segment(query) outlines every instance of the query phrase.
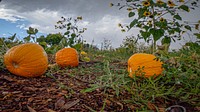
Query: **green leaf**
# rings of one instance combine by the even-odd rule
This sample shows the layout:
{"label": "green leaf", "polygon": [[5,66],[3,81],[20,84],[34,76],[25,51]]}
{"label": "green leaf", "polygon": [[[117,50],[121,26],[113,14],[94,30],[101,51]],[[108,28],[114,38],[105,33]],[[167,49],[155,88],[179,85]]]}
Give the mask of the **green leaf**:
{"label": "green leaf", "polygon": [[154,41],[156,41],[160,39],[164,34],[164,30],[163,29],[159,29],[153,28],[149,30],[151,31],[150,32],[153,36]]}
{"label": "green leaf", "polygon": [[180,27],[175,27],[177,28],[171,28],[168,30],[167,30],[169,34],[169,35],[174,34],[177,32],[178,33],[180,33],[182,30],[181,31]]}
{"label": "green leaf", "polygon": [[185,28],[191,31],[192,31],[191,27],[188,25],[186,25]]}
{"label": "green leaf", "polygon": [[174,15],[174,19],[175,18],[179,20],[182,20],[182,18],[177,14],[178,15]]}
{"label": "green leaf", "polygon": [[147,32],[150,27],[146,25],[144,26],[143,27]]}
{"label": "green leaf", "polygon": [[70,30],[71,28],[72,27],[67,27],[67,30]]}
{"label": "green leaf", "polygon": [[71,24],[72,23],[68,23],[67,26],[69,27]]}
{"label": "green leaf", "polygon": [[152,33],[142,31],[141,29],[140,32],[142,37],[142,39],[143,37],[146,42],[147,38],[149,38],[151,34]]}
{"label": "green leaf", "polygon": [[38,29],[35,29],[34,34],[37,34],[38,33]]}
{"label": "green leaf", "polygon": [[128,17],[132,17],[136,14],[134,12],[130,12],[128,16]]}
{"label": "green leaf", "polygon": [[81,93],[91,92],[99,88],[99,86],[92,86],[94,87],[88,88],[81,90]]}
{"label": "green leaf", "polygon": [[72,38],[75,38],[76,36],[75,32],[74,34],[73,32],[71,35]]}
{"label": "green leaf", "polygon": [[71,32],[69,31],[68,31],[63,34],[66,35],[67,35]]}
{"label": "green leaf", "polygon": [[175,30],[171,29],[173,30],[168,30],[169,35],[176,33],[175,32]]}
{"label": "green leaf", "polygon": [[130,28],[129,26],[130,29],[138,23],[138,21],[139,20],[135,19],[130,23]]}
{"label": "green leaf", "polygon": [[59,41],[59,45],[63,47],[68,45],[67,40],[66,38],[62,38],[60,42]]}
{"label": "green leaf", "polygon": [[13,41],[16,37],[16,32],[15,34],[8,38],[9,39]]}
{"label": "green leaf", "polygon": [[72,47],[75,48],[76,50],[80,50],[82,46],[83,45],[79,43],[77,44],[76,44]]}
{"label": "green leaf", "polygon": [[165,20],[164,22],[158,21],[159,22],[155,22],[155,25],[162,28],[166,28],[167,24],[167,22]]}
{"label": "green leaf", "polygon": [[199,39],[200,39],[200,33],[194,33],[195,36]]}
{"label": "green leaf", "polygon": [[178,23],[180,22],[175,22],[175,24],[177,27],[181,27],[182,26]]}
{"label": "green leaf", "polygon": [[22,39],[24,39],[24,41],[29,42],[31,38],[30,35],[28,36]]}
{"label": "green leaf", "polygon": [[29,28],[27,31],[27,34],[32,35],[33,34],[34,35],[38,33],[38,29],[37,29],[30,27]]}
{"label": "green leaf", "polygon": [[188,6],[184,5],[182,5],[178,7],[180,8],[178,9],[183,9],[185,11],[189,12],[190,11]]}
{"label": "green leaf", "polygon": [[138,19],[139,19],[145,16],[143,15],[145,11],[148,11],[147,8],[139,8],[138,11],[138,17],[139,15]]}
{"label": "green leaf", "polygon": [[162,45],[163,44],[170,44],[171,42],[171,38],[166,36],[161,40]]}
{"label": "green leaf", "polygon": [[47,43],[45,42],[39,42],[39,46],[40,45],[44,48],[46,48],[47,47]]}

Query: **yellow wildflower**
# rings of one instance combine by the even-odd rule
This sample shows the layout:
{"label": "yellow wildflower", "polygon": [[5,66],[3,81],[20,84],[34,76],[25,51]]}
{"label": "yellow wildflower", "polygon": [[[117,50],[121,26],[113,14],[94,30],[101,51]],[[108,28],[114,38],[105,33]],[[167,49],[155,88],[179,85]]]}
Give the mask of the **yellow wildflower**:
{"label": "yellow wildflower", "polygon": [[155,16],[151,15],[148,17],[152,18]]}
{"label": "yellow wildflower", "polygon": [[187,31],[182,31],[181,33],[183,34]]}
{"label": "yellow wildflower", "polygon": [[157,16],[159,16],[163,13],[157,13]]}
{"label": "yellow wildflower", "polygon": [[150,2],[148,1],[144,1],[142,2],[143,6],[147,6],[146,7],[150,6]]}
{"label": "yellow wildflower", "polygon": [[169,7],[174,7],[176,5],[170,0],[166,3],[168,3]]}
{"label": "yellow wildflower", "polygon": [[162,22],[166,21],[165,20],[165,19],[161,17],[160,20]]}
{"label": "yellow wildflower", "polygon": [[195,29],[198,30],[199,30],[199,24],[195,24]]}
{"label": "yellow wildflower", "polygon": [[85,57],[84,56],[83,61],[88,62],[90,62],[90,58],[89,57]]}
{"label": "yellow wildflower", "polygon": [[84,31],[88,29],[87,28],[83,28]]}
{"label": "yellow wildflower", "polygon": [[118,27],[122,27],[122,24],[120,23],[119,22]]}
{"label": "yellow wildflower", "polygon": [[165,3],[161,0],[157,0],[157,4],[161,5]]}
{"label": "yellow wildflower", "polygon": [[88,54],[84,51],[81,51],[81,55],[86,55]]}
{"label": "yellow wildflower", "polygon": [[125,32],[125,29],[121,29],[122,32]]}
{"label": "yellow wildflower", "polygon": [[77,18],[78,20],[82,20],[82,16],[78,16]]}
{"label": "yellow wildflower", "polygon": [[129,8],[126,9],[129,11],[129,12],[133,10],[133,9],[129,7]]}
{"label": "yellow wildflower", "polygon": [[109,6],[111,7],[114,6],[113,2],[112,4],[111,2]]}
{"label": "yellow wildflower", "polygon": [[145,16],[150,16],[151,13],[146,11],[142,14]]}
{"label": "yellow wildflower", "polygon": [[152,20],[149,20],[147,24],[150,25],[152,24]]}

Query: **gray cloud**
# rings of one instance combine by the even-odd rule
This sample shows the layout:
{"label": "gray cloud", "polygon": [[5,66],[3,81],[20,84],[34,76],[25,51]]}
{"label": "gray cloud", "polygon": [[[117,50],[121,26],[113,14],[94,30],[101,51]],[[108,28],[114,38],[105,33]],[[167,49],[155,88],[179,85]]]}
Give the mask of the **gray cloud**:
{"label": "gray cloud", "polygon": [[104,38],[107,39],[111,40],[113,48],[114,47],[118,47],[121,43],[121,42],[126,35],[126,34],[121,32],[119,27],[118,29],[117,25],[118,23],[122,23],[128,20],[127,15],[127,13],[122,13],[116,8],[110,8],[109,5],[111,2],[114,3],[118,1],[116,0],[61,0],[2,0],[3,8],[1,9],[5,9],[4,14],[7,14],[7,20],[14,21],[18,21],[15,17],[16,15],[30,22],[30,24],[26,25],[22,24],[17,26],[19,28],[23,28],[25,29],[30,26],[36,28],[38,28],[40,32],[45,33],[53,33],[58,32],[58,31],[54,29],[55,22],[59,20],[61,16],[63,16],[67,18],[70,17],[83,16],[83,21],[79,22],[80,27],[87,27],[88,30],[83,34],[85,40],[90,43],[94,40],[96,44],[100,44],[103,40]]}
{"label": "gray cloud", "polygon": [[[16,26],[19,28],[25,29],[30,26],[35,27],[33,28],[38,28],[40,32],[45,33],[54,33],[59,31],[54,29],[55,22],[59,20],[61,16],[70,17],[83,16],[83,21],[79,22],[80,27],[87,27],[88,30],[83,34],[85,40],[91,43],[94,38],[95,44],[101,44],[104,38],[111,40],[113,47],[118,47],[126,36],[132,34],[136,36],[138,32],[137,30],[132,30],[127,33],[122,33],[117,26],[118,23],[128,23],[132,20],[127,16],[128,12],[125,10],[118,10],[118,7],[114,7],[110,8],[109,6],[110,2],[115,3],[122,0],[3,0],[0,3],[0,19],[4,19],[9,21],[16,22],[20,20],[24,20],[29,22],[31,24],[23,24]],[[187,16],[189,15],[182,15],[187,19],[193,21],[200,19],[200,9],[193,11],[189,19]],[[172,47],[176,47],[180,45],[175,43],[174,43]]]}
{"label": "gray cloud", "polygon": [[9,9],[13,9],[19,12],[23,13],[30,12],[40,9],[47,9],[51,11],[57,11],[62,13],[63,14],[72,14],[84,16],[86,18],[91,21],[97,21],[103,17],[103,15],[108,14],[119,16],[119,15],[123,13],[116,13],[117,10],[109,7],[109,3],[114,3],[118,1],[119,0],[3,0],[2,3],[6,5],[4,6]]}

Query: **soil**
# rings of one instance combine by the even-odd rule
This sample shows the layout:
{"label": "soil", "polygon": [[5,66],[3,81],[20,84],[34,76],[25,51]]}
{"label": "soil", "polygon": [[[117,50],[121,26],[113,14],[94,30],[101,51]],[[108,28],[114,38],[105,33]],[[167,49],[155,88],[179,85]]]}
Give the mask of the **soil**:
{"label": "soil", "polygon": [[[73,72],[69,67],[68,72],[62,74],[58,72],[58,73],[51,74],[54,78],[44,75],[40,77],[32,78],[26,78],[14,75],[5,70],[0,71],[0,112],[65,112],[69,111],[78,112],[99,111],[110,112],[127,112],[135,110],[141,107],[137,104],[129,103],[125,103],[123,100],[130,99],[131,95],[125,91],[120,93],[119,97],[116,96],[112,89],[108,89],[106,92],[100,89],[97,89],[91,92],[82,92],[82,90],[90,87],[90,84],[94,83],[94,81],[96,77],[95,74],[70,76],[70,72]],[[169,105],[167,106],[174,105],[173,101],[167,103],[162,99],[157,99],[155,103],[148,103],[148,109],[151,110],[156,111],[155,105],[160,108],[156,108],[163,112],[166,108],[163,106]],[[198,108],[194,108],[188,104],[183,105],[187,110],[187,112],[193,112],[198,111]],[[99,63],[94,62],[90,62],[89,64],[82,63],[77,69],[80,67],[84,67],[87,68]],[[121,66],[121,64],[115,63],[111,63],[117,66]],[[126,67],[126,64],[121,67]]]}
{"label": "soil", "polygon": [[129,108],[125,105],[121,103],[115,99],[111,97],[115,96],[111,94],[108,101],[108,95],[103,94],[103,90],[97,89],[91,92],[84,93],[80,91],[90,87],[90,81],[86,81],[87,77],[73,77],[68,75],[67,73],[63,75],[57,74],[53,74],[56,78],[56,80],[47,76],[43,76],[34,78],[26,78],[18,76],[12,74],[8,71],[0,72],[0,111],[3,112],[30,112],[28,111],[35,112],[51,112],[80,111],[85,112],[94,110],[99,112],[103,107],[106,101],[106,106],[103,111],[111,111],[115,110],[120,111],[129,111]]}

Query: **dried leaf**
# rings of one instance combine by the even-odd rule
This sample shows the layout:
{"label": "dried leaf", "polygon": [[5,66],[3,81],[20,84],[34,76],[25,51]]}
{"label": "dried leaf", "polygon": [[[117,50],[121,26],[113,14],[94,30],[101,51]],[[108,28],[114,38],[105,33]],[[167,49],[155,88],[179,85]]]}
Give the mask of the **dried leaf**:
{"label": "dried leaf", "polygon": [[147,105],[150,110],[156,110],[156,108],[154,104],[150,102],[149,101]]}
{"label": "dried leaf", "polygon": [[56,112],[56,111],[49,109],[48,108],[48,112]]}
{"label": "dried leaf", "polygon": [[3,77],[3,78],[8,81],[10,82],[15,81],[16,81],[16,79],[6,76]]}
{"label": "dried leaf", "polygon": [[35,99],[31,97],[29,98],[28,99],[28,103],[32,102],[32,101]]}
{"label": "dried leaf", "polygon": [[115,102],[121,107],[120,110],[123,110],[123,104],[119,102]]}
{"label": "dried leaf", "polygon": [[70,102],[66,103],[63,107],[62,105],[62,109],[66,109],[66,110],[72,107],[78,103],[79,102],[81,101],[78,99],[77,100]]}
{"label": "dried leaf", "polygon": [[55,64],[50,64],[49,63],[48,68],[52,68],[57,66],[56,62]]}
{"label": "dried leaf", "polygon": [[158,108],[159,112],[166,112],[165,109],[166,108]]}
{"label": "dried leaf", "polygon": [[106,101],[105,99],[106,105],[110,106],[111,105],[111,101],[106,99]]}
{"label": "dried leaf", "polygon": [[58,100],[57,101],[55,104],[55,109],[57,109],[64,106],[65,102],[65,101],[64,97],[62,97]]}
{"label": "dried leaf", "polygon": [[37,91],[38,89],[39,88],[31,87],[24,87],[23,90],[26,91]]}
{"label": "dried leaf", "polygon": [[36,112],[34,109],[29,106],[27,106],[27,107],[30,112]]}

